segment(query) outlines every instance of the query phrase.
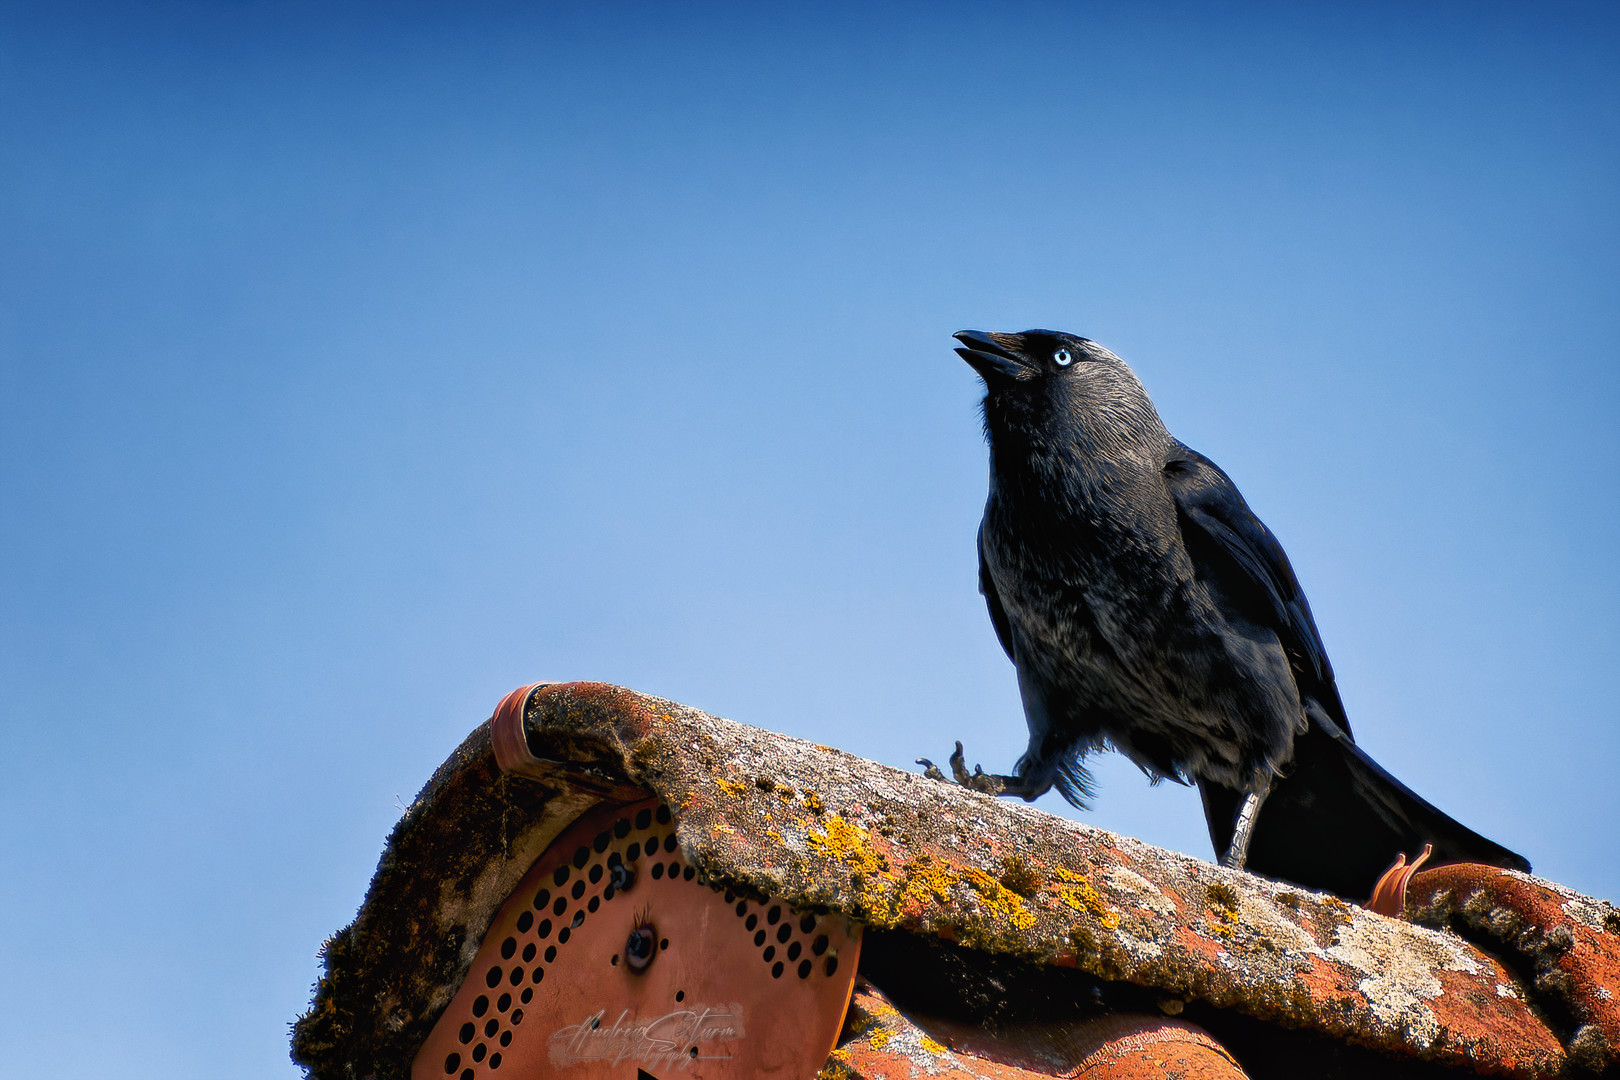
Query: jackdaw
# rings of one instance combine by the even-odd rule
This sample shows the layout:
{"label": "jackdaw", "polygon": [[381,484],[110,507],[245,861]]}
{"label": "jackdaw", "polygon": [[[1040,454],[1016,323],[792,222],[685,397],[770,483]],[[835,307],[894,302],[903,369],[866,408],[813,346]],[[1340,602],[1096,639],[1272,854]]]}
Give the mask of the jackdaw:
{"label": "jackdaw", "polygon": [[[1045,329],[1016,334],[962,331],[956,351],[985,381],[984,424],[990,451],[989,493],[978,535],[979,581],[997,637],[1014,664],[1030,738],[1012,776],[967,772],[960,742],[950,762],[957,780],[981,791],[1033,799],[1054,787],[1080,808],[1091,791],[1084,755],[1110,745],[1154,779],[1198,784],[1213,846],[1226,864],[1353,898],[1364,897],[1394,857],[1433,843],[1438,862],[1474,861],[1528,871],[1526,860],[1449,818],[1378,766],[1355,742],[1312,613],[1283,549],[1219,467],[1169,434],[1137,377],[1118,356],[1090,340]],[[918,759],[937,780],[945,777],[930,761]]]}

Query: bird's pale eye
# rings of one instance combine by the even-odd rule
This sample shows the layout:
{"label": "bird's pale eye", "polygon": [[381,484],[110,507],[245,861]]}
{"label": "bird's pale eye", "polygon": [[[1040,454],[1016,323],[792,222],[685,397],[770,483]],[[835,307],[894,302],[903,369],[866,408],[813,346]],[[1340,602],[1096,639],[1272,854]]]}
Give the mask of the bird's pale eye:
{"label": "bird's pale eye", "polygon": [[1072,363],[1073,359],[1071,352],[1066,348],[1059,348],[1053,355],[1054,362],[1061,367],[1067,367]]}

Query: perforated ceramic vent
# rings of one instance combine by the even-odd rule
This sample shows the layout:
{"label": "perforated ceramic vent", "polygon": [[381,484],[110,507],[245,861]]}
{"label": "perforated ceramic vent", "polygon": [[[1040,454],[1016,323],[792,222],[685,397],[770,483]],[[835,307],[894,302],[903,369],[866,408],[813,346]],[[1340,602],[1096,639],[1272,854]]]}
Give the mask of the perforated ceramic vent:
{"label": "perforated ceramic vent", "polygon": [[849,1000],[859,954],[859,927],[839,917],[802,912],[700,883],[680,853],[667,806],[653,802],[594,811],[562,834],[536,863],[495,917],[464,982],[414,1059],[411,1080],[519,1080],[555,1076],[625,1080],[681,1074],[702,1080],[765,1077],[805,1080],[815,1075],[833,1047]]}

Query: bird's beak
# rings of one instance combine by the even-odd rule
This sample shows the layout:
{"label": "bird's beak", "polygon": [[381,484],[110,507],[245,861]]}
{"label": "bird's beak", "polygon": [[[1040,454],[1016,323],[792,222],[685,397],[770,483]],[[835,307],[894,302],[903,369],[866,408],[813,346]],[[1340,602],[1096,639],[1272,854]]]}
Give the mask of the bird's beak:
{"label": "bird's beak", "polygon": [[1018,350],[1018,338],[1014,335],[965,330],[952,335],[966,347],[955,348],[955,352],[971,365],[989,385],[995,381],[1027,378],[1032,372],[1032,368]]}

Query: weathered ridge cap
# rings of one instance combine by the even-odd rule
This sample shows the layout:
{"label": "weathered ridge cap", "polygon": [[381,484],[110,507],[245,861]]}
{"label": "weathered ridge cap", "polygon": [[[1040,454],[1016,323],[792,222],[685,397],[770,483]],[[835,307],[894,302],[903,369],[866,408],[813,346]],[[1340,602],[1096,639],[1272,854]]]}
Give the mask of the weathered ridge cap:
{"label": "weathered ridge cap", "polygon": [[529,743],[537,756],[579,737],[611,749],[627,780],[654,791],[673,808],[683,852],[711,875],[752,886],[791,902],[839,910],[876,928],[895,928],[1146,987],[1265,1020],[1427,1060],[1535,1076],[1560,1070],[1564,1048],[1533,1010],[1517,978],[1493,958],[1454,935],[1380,916],[1331,896],[1300,890],[925,777],[615,687],[566,683],[535,690],[525,716]]}
{"label": "weathered ridge cap", "polygon": [[821,746],[718,718],[667,700],[600,683],[555,683],[516,690],[496,713],[511,723],[480,725],[434,775],[392,832],[359,915],[323,947],[326,970],[308,1013],[295,1024],[293,1055],[316,1077],[401,1076],[467,973],[495,913],[548,844],[596,803],[625,804],[655,794],[669,806],[683,855],[711,881],[813,909],[843,913],[877,932],[940,942],[1021,963],[1076,969],[1111,984],[1144,988],[1165,1012],[1241,1018],[1243,1024],[1372,1049],[1390,1061],[1525,1078],[1611,1067],[1620,1043],[1620,911],[1529,876],[1483,867],[1443,867],[1414,877],[1407,915],[1461,928],[1509,959],[1513,969],[1455,933],[1381,916],[1328,895],[1307,892]]}

